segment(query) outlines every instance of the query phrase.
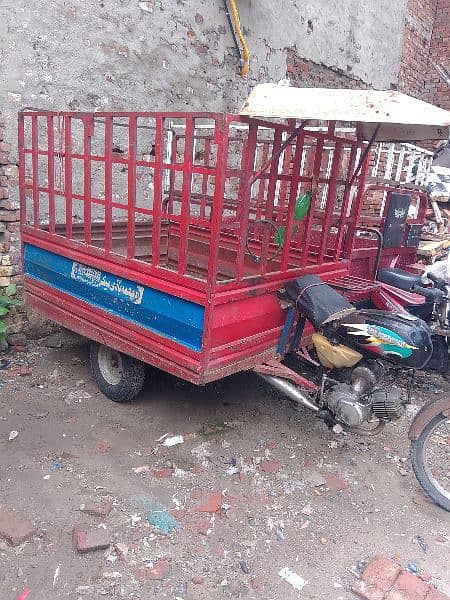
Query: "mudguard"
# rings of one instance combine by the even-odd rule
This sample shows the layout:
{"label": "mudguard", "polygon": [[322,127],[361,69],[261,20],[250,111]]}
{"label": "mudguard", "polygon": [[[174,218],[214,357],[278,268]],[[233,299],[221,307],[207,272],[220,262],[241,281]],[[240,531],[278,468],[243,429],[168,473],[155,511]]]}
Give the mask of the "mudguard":
{"label": "mudguard", "polygon": [[450,417],[450,398],[446,398],[444,399],[432,400],[427,403],[421,408],[412,421],[408,434],[409,439],[413,441],[417,439],[426,425],[436,416],[442,413],[445,417]]}

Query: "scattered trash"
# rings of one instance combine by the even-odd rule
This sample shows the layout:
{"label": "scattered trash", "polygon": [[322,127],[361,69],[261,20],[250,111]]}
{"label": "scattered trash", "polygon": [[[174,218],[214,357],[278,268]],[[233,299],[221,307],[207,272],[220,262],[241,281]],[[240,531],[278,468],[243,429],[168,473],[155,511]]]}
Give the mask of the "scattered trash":
{"label": "scattered trash", "polygon": [[57,461],[53,461],[52,465],[52,469],[56,471],[61,471],[62,467],[62,465],[61,463]]}
{"label": "scattered trash", "polygon": [[12,441],[14,440],[18,437],[19,433],[17,430],[12,430],[9,435],[8,439],[10,440],[8,441]]}
{"label": "scattered trash", "polygon": [[171,531],[180,529],[180,525],[176,518],[164,507],[159,508],[161,509],[156,509],[149,513],[146,518],[149,524],[150,524],[157,528],[161,533],[165,534],[169,534]]}
{"label": "scattered trash", "polygon": [[249,574],[250,572],[250,568],[247,562],[245,561],[241,561],[239,564],[241,569],[245,574]]}
{"label": "scattered trash", "polygon": [[127,544],[119,542],[114,545],[115,549],[121,559],[125,559],[127,557],[129,550],[129,548]]}
{"label": "scattered trash", "polygon": [[110,554],[106,557],[106,561],[111,564],[113,564],[117,561],[118,557],[118,556],[114,554]]}
{"label": "scattered trash", "polygon": [[145,473],[150,471],[150,467],[148,465],[145,465],[131,469],[137,474]]}
{"label": "scattered trash", "polygon": [[417,543],[424,553],[426,553],[428,548],[428,545],[424,538],[421,536],[419,535],[415,537],[416,544]]}
{"label": "scattered trash", "polygon": [[312,506],[308,505],[307,505],[302,509],[301,513],[307,516],[311,516],[314,512],[314,508]]}
{"label": "scattered trash", "polygon": [[146,519],[148,523],[152,525],[161,533],[166,535],[173,531],[180,530],[180,525],[178,521],[160,501],[150,496],[144,495],[134,496],[133,500],[146,514]]}
{"label": "scattered trash", "polygon": [[294,572],[288,567],[285,567],[278,572],[279,576],[297,590],[300,591],[304,588],[307,583],[301,576]]}
{"label": "scattered trash", "polygon": [[34,413],[30,413],[29,416],[38,419],[42,419],[47,417],[49,413],[49,411],[42,411],[40,412]]}
{"label": "scattered trash", "polygon": [[406,570],[410,572],[415,574],[419,573],[420,569],[420,567],[414,563],[413,562],[409,562],[407,565]]}
{"label": "scattered trash", "polygon": [[153,2],[152,2],[149,0],[143,0],[138,3],[138,4],[142,11],[150,13],[154,12],[153,11]]}
{"label": "scattered trash", "polygon": [[48,480],[50,479],[50,475],[48,474],[43,477],[44,480]]}
{"label": "scattered trash", "polygon": [[31,592],[31,590],[29,589],[25,589],[17,598],[16,600],[26,600],[26,599],[29,595]]}
{"label": "scattered trash", "polygon": [[57,568],[55,570],[53,578],[53,588],[55,588],[57,583],[59,579],[60,573],[61,564],[58,564]]}
{"label": "scattered trash", "polygon": [[170,447],[181,444],[185,441],[182,435],[175,435],[177,436],[166,437],[162,443],[162,445],[166,447]]}

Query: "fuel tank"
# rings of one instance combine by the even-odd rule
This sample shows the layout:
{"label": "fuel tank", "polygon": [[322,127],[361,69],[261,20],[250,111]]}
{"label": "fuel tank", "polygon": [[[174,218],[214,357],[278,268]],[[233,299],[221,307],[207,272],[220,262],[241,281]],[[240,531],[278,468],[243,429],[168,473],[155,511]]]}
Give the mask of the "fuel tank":
{"label": "fuel tank", "polygon": [[428,326],[423,320],[408,314],[398,314],[385,311],[368,309],[360,309],[341,320],[336,330],[337,335],[340,341],[350,347],[364,355],[373,358],[380,357],[402,366],[418,369],[423,368],[431,358],[433,348],[431,331]]}

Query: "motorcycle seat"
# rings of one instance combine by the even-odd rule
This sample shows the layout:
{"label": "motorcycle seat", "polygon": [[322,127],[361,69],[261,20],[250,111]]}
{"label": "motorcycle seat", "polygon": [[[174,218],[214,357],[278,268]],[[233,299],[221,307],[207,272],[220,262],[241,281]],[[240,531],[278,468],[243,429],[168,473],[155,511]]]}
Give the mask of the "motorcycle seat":
{"label": "motorcycle seat", "polygon": [[385,268],[378,271],[377,279],[381,282],[395,287],[408,292],[412,290],[413,286],[422,286],[421,276],[411,273],[399,268]]}

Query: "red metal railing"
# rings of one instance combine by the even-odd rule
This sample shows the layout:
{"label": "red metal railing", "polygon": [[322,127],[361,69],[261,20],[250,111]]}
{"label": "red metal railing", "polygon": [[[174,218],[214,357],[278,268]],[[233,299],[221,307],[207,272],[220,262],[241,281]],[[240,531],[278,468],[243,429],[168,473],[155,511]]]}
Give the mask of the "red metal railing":
{"label": "red metal railing", "polygon": [[[105,260],[116,266],[182,286],[186,295],[231,291],[266,282],[276,284],[307,271],[329,273],[344,269],[350,258],[350,239],[357,221],[362,195],[362,178],[350,182],[360,149],[354,137],[336,135],[333,125],[326,130],[299,129],[291,143],[280,153],[284,140],[295,132],[296,123],[282,124],[232,115],[224,116],[213,113],[57,113],[41,111],[24,111],[19,120],[20,181],[24,238],[40,240],[43,245],[66,248],[67,252],[77,253],[77,260]],[[311,193],[311,207],[305,218],[295,223],[294,210],[298,195]],[[285,229],[284,245],[275,239],[275,231]],[[265,172],[260,170],[274,156]]]}

